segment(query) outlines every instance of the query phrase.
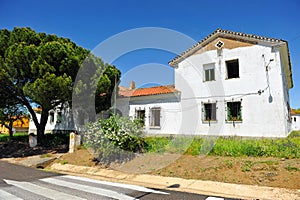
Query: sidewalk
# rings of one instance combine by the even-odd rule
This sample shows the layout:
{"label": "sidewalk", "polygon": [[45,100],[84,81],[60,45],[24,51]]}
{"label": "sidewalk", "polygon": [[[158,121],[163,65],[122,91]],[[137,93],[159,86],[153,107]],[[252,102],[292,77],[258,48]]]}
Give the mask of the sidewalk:
{"label": "sidewalk", "polygon": [[[89,177],[91,178],[111,181],[127,183],[139,185],[152,188],[165,189],[209,195],[222,196],[231,198],[250,199],[257,199],[276,200],[274,199],[295,200],[300,199],[300,190],[295,190],[280,188],[256,186],[254,185],[242,185],[210,181],[206,181],[186,179],[145,174],[131,174],[113,170],[97,168],[98,167],[89,167],[66,164],[55,163],[50,166],[50,170],[57,172]],[[23,165],[43,168],[47,163],[51,162],[54,158],[43,158],[40,156],[30,156],[32,157],[23,158],[18,160],[18,158],[6,158],[1,160]],[[58,157],[62,155],[58,154],[55,156]]]}

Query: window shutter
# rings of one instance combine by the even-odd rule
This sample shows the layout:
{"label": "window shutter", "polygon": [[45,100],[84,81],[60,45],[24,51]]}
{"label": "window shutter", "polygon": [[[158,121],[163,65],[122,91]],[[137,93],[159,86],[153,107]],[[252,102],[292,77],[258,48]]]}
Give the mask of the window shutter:
{"label": "window shutter", "polygon": [[224,105],[225,109],[225,121],[228,121],[228,112],[227,103],[226,100],[224,104],[226,105]]}

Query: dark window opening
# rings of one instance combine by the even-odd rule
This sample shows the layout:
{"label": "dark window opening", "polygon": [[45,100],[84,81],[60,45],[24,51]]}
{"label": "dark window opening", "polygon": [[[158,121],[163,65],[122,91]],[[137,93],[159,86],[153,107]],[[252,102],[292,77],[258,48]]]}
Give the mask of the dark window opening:
{"label": "dark window opening", "polygon": [[235,78],[239,78],[239,63],[237,58],[236,60],[234,60],[226,61],[227,73],[227,79]]}
{"label": "dark window opening", "polygon": [[216,121],[216,103],[205,103],[204,106],[204,120],[207,121],[212,121],[210,120]]}
{"label": "dark window opening", "polygon": [[62,113],[63,112],[59,111],[57,113],[57,123],[61,123],[62,121]]}
{"label": "dark window opening", "polygon": [[227,120],[230,121],[242,121],[241,103],[242,102],[227,102]]}
{"label": "dark window opening", "polygon": [[145,124],[145,110],[136,110],[136,118],[143,127]]}
{"label": "dark window opening", "polygon": [[294,122],[296,122],[296,117],[294,117]]}
{"label": "dark window opening", "polygon": [[50,114],[49,118],[50,116],[50,124],[54,123],[54,112],[50,112],[49,116]]}

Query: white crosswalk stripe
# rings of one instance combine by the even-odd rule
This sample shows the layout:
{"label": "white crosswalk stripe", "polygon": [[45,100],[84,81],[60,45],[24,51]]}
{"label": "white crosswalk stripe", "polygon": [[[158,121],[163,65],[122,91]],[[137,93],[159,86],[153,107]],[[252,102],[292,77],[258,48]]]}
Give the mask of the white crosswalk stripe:
{"label": "white crosswalk stripe", "polygon": [[0,200],[24,200],[11,194],[5,191],[0,189]]}
{"label": "white crosswalk stripe", "polygon": [[103,181],[90,179],[82,177],[79,177],[67,175],[66,176],[62,176],[64,177],[72,179],[77,180],[85,181],[100,184],[107,185],[117,187],[129,189],[138,191],[143,192],[149,193],[164,194],[170,194],[168,193],[159,191],[147,188],[140,186],[128,184],[125,184],[113,182]]}
{"label": "white crosswalk stripe", "polygon": [[[51,199],[64,200],[68,199],[77,200],[90,199],[89,197],[93,196],[95,198],[97,195],[97,199],[110,198],[124,200],[133,200],[137,199],[126,194],[134,192],[153,193],[155,194],[168,195],[169,193],[159,191],[139,186],[129,184],[117,183],[110,182],[97,180],[81,177],[72,176],[68,175],[63,175],[65,176],[60,176],[40,179],[35,181],[28,182],[11,180],[4,180],[7,184],[12,186],[16,189],[18,188],[22,191],[26,191],[33,195],[37,195],[44,199],[44,198]],[[10,190],[0,188],[0,200],[16,200],[29,199],[23,196],[19,197]],[[17,195],[23,194],[20,191]]]}
{"label": "white crosswalk stripe", "polygon": [[74,200],[85,200],[85,199],[71,195],[54,190],[39,186],[39,185],[34,184],[27,182],[21,182],[10,180],[4,180],[6,183],[31,192],[48,198],[50,199],[59,200],[71,199]]}
{"label": "white crosswalk stripe", "polygon": [[224,200],[224,198],[212,197],[207,197],[206,200]]}
{"label": "white crosswalk stripe", "polygon": [[41,179],[41,181],[47,182],[52,184],[59,185],[64,187],[73,188],[71,189],[76,188],[76,190],[80,190],[83,191],[100,195],[117,199],[124,200],[132,200],[136,199],[127,195],[123,194],[113,191],[110,190],[93,187],[79,184],[65,181],[53,178],[47,178],[45,179]]}
{"label": "white crosswalk stripe", "polygon": [[[164,195],[172,195],[169,193],[160,191],[135,185],[112,182],[91,179],[87,178],[68,175],[60,176],[47,178],[43,178],[38,180],[28,182],[11,180],[3,180],[12,187],[6,187],[0,188],[0,200],[9,200],[38,199],[46,199],[65,200],[69,199],[73,200],[104,199],[135,200],[139,199],[128,195],[134,195],[138,194],[142,197],[141,193],[135,193],[140,192],[148,194],[153,193],[153,195],[162,195],[161,198],[166,199]],[[225,200],[224,198],[212,197],[207,197],[207,195],[205,200]],[[33,196],[31,197],[25,196],[24,192]]]}

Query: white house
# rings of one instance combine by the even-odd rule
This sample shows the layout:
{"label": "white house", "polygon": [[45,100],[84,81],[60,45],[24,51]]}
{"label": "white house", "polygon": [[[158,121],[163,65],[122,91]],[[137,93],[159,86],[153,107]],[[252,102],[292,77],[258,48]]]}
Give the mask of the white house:
{"label": "white house", "polygon": [[[49,115],[45,129],[45,133],[69,133],[75,130],[74,122],[73,122],[71,109],[69,108],[68,104],[64,104],[64,105],[57,106],[56,108],[49,111]],[[29,124],[29,128],[28,133],[32,133],[36,134],[37,130],[35,125],[31,117]],[[35,108],[34,110],[37,116],[38,120],[40,120],[42,108]]]}
{"label": "white house", "polygon": [[146,132],[150,134],[177,134],[200,135],[244,136],[257,137],[286,137],[292,130],[289,101],[289,90],[293,85],[290,57],[287,41],[243,33],[218,29],[184,52],[173,59],[169,63],[175,70],[175,85],[149,88],[120,90],[117,106],[123,115],[127,115],[133,118],[143,118]]}
{"label": "white house", "polygon": [[291,114],[292,126],[292,130],[300,130],[300,113],[295,111],[296,110],[291,110]]}

